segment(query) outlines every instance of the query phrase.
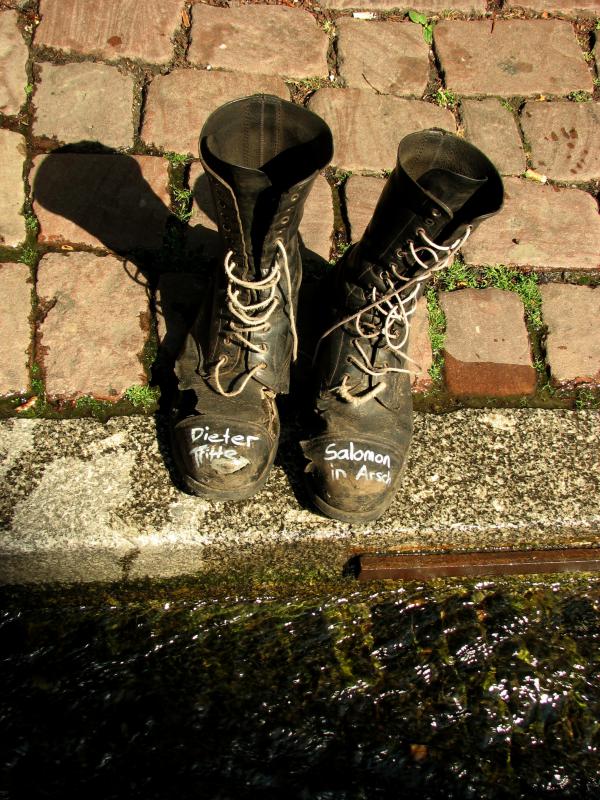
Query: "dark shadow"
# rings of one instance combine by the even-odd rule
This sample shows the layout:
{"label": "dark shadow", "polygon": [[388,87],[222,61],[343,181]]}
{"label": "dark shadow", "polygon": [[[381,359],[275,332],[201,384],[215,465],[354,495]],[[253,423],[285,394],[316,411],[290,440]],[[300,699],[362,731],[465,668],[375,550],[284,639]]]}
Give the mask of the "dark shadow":
{"label": "dark shadow", "polygon": [[[124,268],[131,279],[145,286],[151,308],[156,312],[159,328],[159,347],[151,371],[151,385],[161,387],[161,402],[156,418],[158,444],[175,485],[183,488],[172,462],[168,440],[168,413],[178,384],[174,370],[176,360],[193,325],[197,331],[206,331],[212,293],[212,280],[222,258],[212,198],[206,176],[196,164],[191,167],[190,182],[196,207],[189,223],[182,223],[169,209],[169,198],[163,172],[153,172],[154,163],[164,169],[164,160],[148,161],[148,181],[141,170],[144,157],[134,157],[120,153],[97,142],[80,142],[59,148],[41,159],[32,179],[34,210],[41,222],[40,244],[50,247],[71,244],[108,249],[124,260]],[[308,505],[301,478],[304,460],[297,443],[302,428],[301,411],[311,407],[306,391],[315,329],[313,316],[315,275],[326,268],[326,262],[315,253],[301,246],[306,278],[300,297],[300,358],[292,374],[293,382],[289,397],[281,398],[282,446],[277,462],[287,473],[294,492],[302,505]],[[68,223],[52,224],[53,217],[62,217]],[[46,231],[58,228],[63,235],[48,235]]]}

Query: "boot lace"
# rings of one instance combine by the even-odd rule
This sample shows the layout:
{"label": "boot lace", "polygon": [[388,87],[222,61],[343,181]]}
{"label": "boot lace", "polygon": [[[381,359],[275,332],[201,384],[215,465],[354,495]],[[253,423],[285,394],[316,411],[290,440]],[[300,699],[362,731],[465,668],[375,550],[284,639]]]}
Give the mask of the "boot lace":
{"label": "boot lace", "polygon": [[[418,374],[419,366],[406,352],[410,330],[410,318],[416,310],[416,303],[422,284],[430,279],[431,274],[446,268],[455,254],[469,237],[471,230],[470,225],[464,234],[448,246],[440,245],[430,239],[422,227],[416,231],[425,244],[416,247],[413,241],[408,242],[411,256],[423,271],[410,280],[399,273],[396,264],[390,264],[391,272],[398,283],[394,282],[388,275],[385,281],[389,290],[381,295],[374,286],[371,291],[371,302],[355,313],[339,321],[321,336],[317,345],[317,352],[322,341],[335,330],[350,323],[354,324],[357,336],[353,341],[359,356],[350,355],[348,360],[362,372],[373,377],[381,377],[389,373],[399,373]],[[359,339],[370,341],[383,336],[383,345],[393,352],[397,358],[416,366],[417,370],[385,365],[379,369],[373,364],[374,356],[369,357]],[[388,384],[382,380],[360,395],[353,394],[348,386],[349,376],[344,374],[341,384],[334,389],[341,398],[355,406],[360,406],[383,392]]]}
{"label": "boot lace", "polygon": [[[278,284],[283,274],[287,283],[290,327],[292,339],[292,359],[296,361],[298,348],[298,338],[292,296],[292,285],[287,254],[283,241],[278,238],[275,242],[277,249],[277,254],[268,273],[264,278],[254,281],[244,280],[235,274],[236,262],[232,260],[233,251],[229,251],[225,256],[224,268],[228,279],[227,288],[227,308],[232,318],[229,327],[229,336],[242,346],[256,353],[263,353],[267,351],[266,343],[257,344],[251,341],[252,335],[270,330],[270,318],[280,303],[276,293]],[[220,370],[227,361],[227,356],[222,355],[215,366],[214,375],[215,387],[220,394],[226,397],[235,397],[242,393],[249,381],[262,369],[268,367],[264,362],[254,365],[246,374],[238,387],[231,391],[226,391],[221,384]],[[244,303],[240,297],[241,290],[250,290],[266,297],[253,303]]]}

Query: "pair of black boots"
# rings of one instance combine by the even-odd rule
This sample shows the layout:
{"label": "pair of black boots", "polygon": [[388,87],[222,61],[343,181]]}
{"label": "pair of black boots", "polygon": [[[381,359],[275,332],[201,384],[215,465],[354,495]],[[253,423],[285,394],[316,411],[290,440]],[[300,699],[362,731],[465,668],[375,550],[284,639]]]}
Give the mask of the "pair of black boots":
{"label": "pair of black boots", "polygon": [[[211,186],[224,253],[223,269],[216,278],[209,331],[193,330],[178,362],[180,400],[173,413],[172,444],[177,467],[190,491],[221,502],[250,497],[264,485],[276,454],[280,431],[275,395],[289,392],[290,366],[299,349],[296,317],[301,274],[298,231],[306,198],[319,171],[329,163],[334,152],[331,131],[320,117],[301,107],[272,96],[256,95],[223,105],[207,119],[200,136],[200,156]],[[360,242],[351,247],[326,277],[319,301],[324,304],[329,322],[318,343],[314,365],[318,383],[315,406],[315,435],[303,443],[308,491],[316,506],[327,516],[351,522],[374,520],[389,506],[402,475],[412,434],[411,366],[407,354],[411,316],[426,279],[447,264],[478,222],[500,210],[504,188],[495,167],[479,150],[454,134],[435,129],[410,134],[399,143],[397,164],[386,183],[370,223]]]}

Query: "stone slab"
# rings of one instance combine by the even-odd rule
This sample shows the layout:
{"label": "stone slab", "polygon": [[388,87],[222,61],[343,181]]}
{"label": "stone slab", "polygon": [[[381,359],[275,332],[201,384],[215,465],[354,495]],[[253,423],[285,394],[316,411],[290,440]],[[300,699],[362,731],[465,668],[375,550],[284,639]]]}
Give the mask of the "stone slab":
{"label": "stone slab", "polygon": [[589,383],[600,384],[600,330],[598,323],[600,316],[600,290],[589,287],[549,283],[540,287],[543,319],[548,328],[546,343],[546,352],[553,380],[558,384],[566,384]]}
{"label": "stone slab", "polygon": [[20,394],[26,393],[29,387],[28,352],[31,342],[31,333],[29,319],[31,312],[31,295],[30,270],[26,265],[18,263],[2,263],[0,267],[0,396]]}
{"label": "stone slab", "polygon": [[295,463],[292,439],[284,441],[276,464],[262,493],[239,503],[218,504],[179,492],[170,477],[164,426],[147,417],[114,418],[105,424],[92,420],[6,420],[0,422],[0,453],[5,466],[4,490],[0,497],[0,582],[98,579],[104,569],[113,580],[112,568],[121,565],[120,578],[171,575],[205,569],[225,576],[241,564],[245,571],[270,563],[283,569],[296,562],[337,576],[351,554],[367,550],[423,551],[578,546],[600,545],[600,515],[597,502],[597,483],[600,476],[600,417],[594,411],[496,410],[463,410],[445,415],[415,414],[415,432],[408,462],[407,475],[389,511],[377,522],[358,526],[325,519],[300,503],[300,475],[281,464]]}
{"label": "stone slab", "polygon": [[492,161],[502,175],[520,175],[526,171],[526,160],[516,121],[513,115],[508,109],[504,108],[496,98],[486,98],[482,100],[465,99],[461,103],[461,112],[464,128],[465,138],[484,152]]}
{"label": "stone slab", "polygon": [[446,317],[446,336],[444,346],[444,371],[447,388],[454,396],[475,397],[503,397],[533,394],[536,387],[536,373],[532,362],[531,349],[524,317],[524,305],[516,293],[493,288],[481,289],[469,289],[440,293],[440,303]]}
{"label": "stone slab", "polygon": [[25,91],[27,80],[26,65],[28,58],[28,49],[17,26],[17,13],[13,10],[0,11],[0,112],[5,115],[17,114],[26,98]]}
{"label": "stone slab", "polygon": [[21,244],[25,238],[25,220],[21,213],[25,199],[23,176],[23,168],[26,155],[26,142],[23,136],[15,132],[2,129],[0,133],[0,245],[15,246]]}
{"label": "stone slab", "polygon": [[328,74],[327,55],[329,37],[308,11],[280,6],[246,5],[228,8],[198,4],[193,7],[191,41],[188,56],[191,63],[247,73],[301,78],[311,76],[324,76]]}
{"label": "stone slab", "polygon": [[34,97],[35,115],[32,128],[34,136],[51,138],[63,143],[86,141],[99,142],[107,147],[125,148],[133,146],[133,78],[122,74],[114,67],[102,64],[82,62],[57,66],[45,63],[40,65],[40,81]]}
{"label": "stone slab", "polygon": [[416,373],[411,378],[413,392],[424,392],[432,388],[432,381],[428,371],[433,363],[431,343],[429,336],[429,319],[427,307],[427,301],[425,297],[421,297],[418,301],[415,311],[411,318],[410,325],[410,336],[407,354],[413,363],[408,363],[408,368],[414,369]]}
{"label": "stone slab", "polygon": [[39,327],[39,354],[46,381],[47,395],[58,398],[75,398],[81,395],[91,395],[100,399],[118,400],[131,385],[146,384],[146,379],[140,358],[147,336],[149,321],[148,303],[145,288],[132,279],[125,263],[112,256],[99,257],[86,252],[66,254],[47,254],[41,259],[38,269],[37,294],[46,313]]}
{"label": "stone slab", "polygon": [[197,154],[199,133],[208,115],[222,104],[235,99],[260,92],[277,95],[289,101],[289,90],[281,78],[273,76],[259,76],[242,73],[231,73],[192,69],[180,69],[167,75],[155,77],[149,86],[141,134],[145,143],[168,151]]}
{"label": "stone slab", "polygon": [[539,94],[564,95],[577,90],[593,91],[592,77],[584,59],[570,22],[557,20],[496,20],[493,31],[489,20],[442,20],[434,28],[435,45],[448,88],[462,95],[475,95],[490,94],[502,96],[527,96]]}
{"label": "stone slab", "polygon": [[338,34],[337,41],[338,65],[340,77],[344,79],[347,86],[366,90],[370,89],[385,94],[421,96],[425,91],[429,77],[429,47],[424,41],[421,27],[411,22],[368,22],[342,16],[336,24]]}
{"label": "stone slab", "polygon": [[351,175],[346,182],[344,188],[347,216],[350,228],[350,237],[352,242],[358,241],[362,236],[372,216],[374,210],[385,184],[385,179],[367,176]]}
{"label": "stone slab", "polygon": [[594,102],[577,103],[566,101],[556,101],[549,103],[529,102],[525,105],[521,117],[521,122],[525,136],[531,147],[531,157],[534,168],[539,172],[553,179],[565,181],[585,181],[600,178],[600,103]]}
{"label": "stone slab", "polygon": [[107,60],[126,58],[161,64],[169,62],[173,56],[173,36],[181,24],[182,18],[183,0],[104,0],[93,5],[93,24],[90,24],[90,0],[41,0],[39,10],[40,22],[35,32],[34,45],[46,46],[67,52],[98,56]]}
{"label": "stone slab", "polygon": [[71,244],[107,248],[122,253],[132,250],[145,250],[158,249],[162,245],[166,222],[169,215],[168,163],[165,159],[149,156],[131,156],[120,154],[51,153],[34,159],[30,180],[32,188],[34,210],[40,223],[39,242],[50,245]]}
{"label": "stone slab", "polygon": [[438,12],[451,9],[468,13],[483,13],[486,9],[486,0],[417,0],[409,6],[402,4],[397,0],[320,0],[319,5],[328,9],[357,9],[373,11],[388,11],[393,9],[404,10],[409,8],[421,11]]}
{"label": "stone slab", "polygon": [[332,130],[334,142],[334,154],[332,163],[338,167],[349,170],[379,171],[393,168],[396,161],[398,143],[408,133],[432,127],[444,128],[455,133],[456,125],[452,113],[433,104],[418,100],[405,99],[358,89],[319,89],[311,99],[308,108],[324,118]]}
{"label": "stone slab", "polygon": [[540,12],[561,13],[574,16],[597,16],[600,12],[600,3],[596,0],[517,0],[517,2],[507,3],[505,7],[507,10],[522,9],[530,11]]}
{"label": "stone slab", "polygon": [[530,266],[542,269],[597,269],[600,265],[600,219],[596,202],[592,196],[578,189],[564,189],[513,177],[505,178],[505,205],[499,214],[483,222],[461,249],[468,264],[476,265],[501,264],[509,266]]}

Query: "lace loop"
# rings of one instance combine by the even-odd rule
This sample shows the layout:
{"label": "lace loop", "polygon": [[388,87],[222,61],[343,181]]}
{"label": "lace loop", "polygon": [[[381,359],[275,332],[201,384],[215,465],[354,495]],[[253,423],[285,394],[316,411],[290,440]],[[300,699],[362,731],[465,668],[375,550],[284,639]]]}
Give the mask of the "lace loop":
{"label": "lace loop", "polygon": [[[422,227],[416,231],[425,244],[418,246],[412,241],[408,242],[409,252],[415,262],[423,271],[409,280],[398,273],[396,263],[389,266],[398,283],[388,280],[388,291],[380,295],[374,286],[371,292],[371,301],[357,312],[344,318],[328,329],[319,339],[315,353],[315,361],[322,341],[336,329],[353,323],[358,338],[369,341],[384,336],[384,346],[390,349],[398,359],[413,364],[419,369],[419,364],[406,353],[410,330],[410,319],[416,309],[416,303],[421,285],[431,278],[431,274],[447,267],[451,259],[467,240],[471,232],[471,225],[464,234],[449,245],[440,245],[430,239]],[[349,356],[348,360],[362,372],[375,378],[391,373],[419,374],[414,370],[386,365],[378,369],[359,341],[355,338],[354,345],[361,357]],[[383,382],[376,383],[369,391],[359,395],[352,394],[348,386],[349,377],[345,375],[340,385],[334,389],[342,399],[354,405],[361,405],[379,394],[387,385]]]}
{"label": "lace loop", "polygon": [[[225,256],[224,267],[227,278],[227,308],[231,316],[229,327],[229,337],[241,346],[255,353],[264,353],[268,351],[264,343],[257,344],[251,341],[251,335],[268,332],[271,328],[270,318],[279,304],[279,299],[276,295],[277,287],[283,274],[286,280],[291,334],[292,338],[292,358],[296,361],[298,348],[298,340],[292,293],[292,283],[286,249],[281,239],[277,239],[275,243],[277,251],[273,264],[264,278],[252,281],[243,279],[235,274],[236,262],[232,260],[233,251],[229,251]],[[254,365],[244,377],[240,385],[234,390],[228,392],[223,388],[220,378],[220,371],[228,359],[223,355],[215,365],[214,378],[216,389],[222,396],[233,397],[240,395],[252,377],[267,366],[264,362]],[[240,297],[242,289],[260,293],[267,292],[266,297],[253,303],[244,303]]]}

